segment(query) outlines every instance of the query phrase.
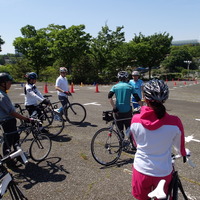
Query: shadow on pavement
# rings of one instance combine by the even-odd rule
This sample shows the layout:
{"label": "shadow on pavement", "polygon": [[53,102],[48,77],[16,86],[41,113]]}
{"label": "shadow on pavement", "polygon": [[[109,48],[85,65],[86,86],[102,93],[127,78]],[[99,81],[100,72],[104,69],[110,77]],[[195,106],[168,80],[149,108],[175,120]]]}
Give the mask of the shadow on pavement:
{"label": "shadow on pavement", "polygon": [[79,125],[77,126],[80,127],[89,127],[87,126],[93,127],[97,127],[97,125],[93,124],[92,124],[89,122],[84,122]]}
{"label": "shadow on pavement", "polygon": [[[46,160],[39,163],[33,163],[29,162],[24,170],[24,168],[17,168],[14,170],[13,171],[18,174],[14,174],[15,180],[20,180],[21,183],[23,183],[23,187],[26,189],[30,189],[31,188],[35,185],[39,183],[46,182],[60,182],[66,179],[66,174],[70,174],[68,171],[63,168],[63,165],[59,165],[59,163],[61,160],[61,158],[57,157],[53,157],[46,159]],[[58,172],[63,172],[63,174],[55,174]]]}
{"label": "shadow on pavement", "polygon": [[135,159],[131,158],[127,158],[129,159],[120,160],[113,164],[108,166],[101,167],[100,169],[103,169],[115,167],[119,167],[133,163],[133,160]]}
{"label": "shadow on pavement", "polygon": [[51,141],[60,142],[68,142],[72,140],[72,137],[67,135],[59,135],[57,136],[49,139],[53,140]]}

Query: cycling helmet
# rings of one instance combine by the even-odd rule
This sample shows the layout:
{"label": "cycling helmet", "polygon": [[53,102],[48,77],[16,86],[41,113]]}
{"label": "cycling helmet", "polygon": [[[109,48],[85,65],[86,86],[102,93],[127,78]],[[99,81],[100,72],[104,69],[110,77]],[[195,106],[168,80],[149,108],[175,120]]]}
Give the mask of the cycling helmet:
{"label": "cycling helmet", "polygon": [[33,79],[37,79],[37,74],[34,72],[29,72],[31,73],[28,73],[24,76],[28,79],[27,80]]}
{"label": "cycling helmet", "polygon": [[145,83],[143,91],[144,91],[144,94],[145,98],[151,101],[156,101],[164,103],[168,98],[169,94],[169,90],[167,85],[165,84],[163,80],[154,79],[152,80],[151,80],[146,83]]}
{"label": "cycling helmet", "polygon": [[60,67],[60,72],[67,72],[67,68],[63,67]]}
{"label": "cycling helmet", "polygon": [[132,74],[132,76],[139,76],[140,75],[138,71],[133,71]]}
{"label": "cycling helmet", "polygon": [[117,74],[118,79],[127,79],[129,75],[126,71],[122,71],[118,72],[118,76]]}
{"label": "cycling helmet", "polygon": [[0,83],[3,83],[9,81],[13,81],[13,79],[11,75],[5,72],[1,72],[0,75]]}

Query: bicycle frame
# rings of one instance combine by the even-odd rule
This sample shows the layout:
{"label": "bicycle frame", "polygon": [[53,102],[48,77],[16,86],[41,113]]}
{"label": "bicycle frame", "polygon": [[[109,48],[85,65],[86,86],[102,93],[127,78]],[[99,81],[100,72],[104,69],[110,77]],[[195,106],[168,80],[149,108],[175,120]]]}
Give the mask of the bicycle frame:
{"label": "bicycle frame", "polygon": [[[182,157],[179,155],[172,155],[172,159],[173,171],[171,183],[170,183],[167,195],[164,192],[164,188],[165,180],[162,179],[158,184],[158,185],[153,191],[148,194],[149,197],[153,199],[156,198],[158,199],[161,198],[162,195],[165,200],[170,200],[172,195],[172,200],[177,200],[178,198],[178,189],[179,189],[183,196],[184,200],[188,200],[188,199],[187,195],[186,195],[184,190],[180,179],[178,175],[178,171],[174,169],[176,168],[175,167],[174,163],[175,159]],[[187,148],[186,150],[187,154],[186,157],[189,164],[193,167],[196,166],[189,160],[190,152]]]}
{"label": "bicycle frame", "polygon": [[15,152],[11,153],[11,154],[5,157],[0,160],[0,173],[1,171],[0,178],[0,199],[2,199],[4,194],[6,193],[7,189],[9,190],[11,197],[13,200],[16,199],[27,199],[19,189],[15,183],[12,176],[9,172],[6,167],[5,167],[2,165],[8,161],[8,160],[13,159],[17,157],[21,156],[21,157],[24,162],[25,163],[29,162],[28,161],[25,156],[21,148],[20,148]]}

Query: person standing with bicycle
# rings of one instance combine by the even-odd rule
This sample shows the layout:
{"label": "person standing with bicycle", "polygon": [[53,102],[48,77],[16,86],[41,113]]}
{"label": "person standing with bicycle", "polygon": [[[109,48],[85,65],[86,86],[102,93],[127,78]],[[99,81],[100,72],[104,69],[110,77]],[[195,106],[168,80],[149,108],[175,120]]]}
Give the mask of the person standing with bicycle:
{"label": "person standing with bicycle", "polygon": [[[117,121],[117,125],[120,131],[123,132],[125,125],[126,130],[130,127],[132,114],[132,108],[130,104],[131,98],[132,94],[133,95],[138,103],[142,106],[142,103],[140,98],[133,87],[128,82],[128,78],[129,74],[125,71],[120,71],[117,76],[119,81],[116,85],[113,86],[108,94],[108,97],[109,101],[113,108],[113,111],[116,117],[116,119],[123,119],[127,118],[129,119]],[[115,94],[116,100],[115,104],[113,98],[113,97]]]}
{"label": "person standing with bicycle", "polygon": [[0,75],[0,122],[2,126],[4,132],[7,133],[5,136],[6,143],[5,143],[3,151],[4,156],[10,152],[11,148],[15,149],[16,151],[15,146],[19,141],[20,137],[18,133],[15,131],[17,131],[17,127],[16,122],[17,124],[16,118],[18,118],[18,119],[30,122],[30,119],[16,112],[14,107],[10,99],[7,94],[7,91],[10,89],[13,79],[10,75],[10,74],[3,72],[1,72]]}
{"label": "person standing with bicycle", "polygon": [[61,102],[63,108],[68,102],[67,97],[68,99],[68,95],[71,96],[71,93],[69,91],[69,86],[68,81],[66,77],[68,71],[67,70],[65,67],[60,67],[59,72],[60,70],[60,75],[56,80],[55,88],[57,91],[58,98]]}
{"label": "person standing with bicycle", "polygon": [[185,162],[186,151],[185,150],[185,146],[184,129],[181,120],[176,116],[170,115],[166,112],[166,108],[163,104],[168,98],[169,94],[169,90],[167,85],[161,80],[154,79],[144,84],[144,95],[147,106],[143,106],[141,109],[141,113],[133,116],[131,123],[131,133],[132,137],[137,149],[134,159],[133,167],[132,184],[132,193],[135,198],[139,200],[149,200],[148,194],[155,188],[161,179],[167,180],[164,189],[165,193],[167,193],[170,182],[172,178],[172,173],[173,169],[171,160],[172,146],[174,146],[176,151],[183,156]]}
{"label": "person standing with bicycle", "polygon": [[[41,103],[46,104],[46,105],[50,104],[50,100],[49,99],[45,99],[41,93],[37,88],[35,84],[37,80],[37,74],[34,72],[29,72],[31,73],[27,73],[25,76],[27,80],[27,82],[24,88],[25,100],[25,106],[29,113],[29,117],[30,116],[35,112],[37,112],[38,116],[38,118],[40,117],[41,113],[40,109],[38,107],[38,102]],[[42,128],[41,132],[44,133],[48,133],[48,131],[46,129]]]}
{"label": "person standing with bicycle", "polygon": [[[141,99],[143,99],[143,81],[140,79],[139,78],[140,75],[138,71],[133,71],[132,74],[133,79],[130,80],[129,83],[130,84],[133,86],[136,92],[140,98]],[[140,106],[139,105],[138,102],[137,104],[135,99],[134,96],[132,96],[133,108],[136,109]]]}

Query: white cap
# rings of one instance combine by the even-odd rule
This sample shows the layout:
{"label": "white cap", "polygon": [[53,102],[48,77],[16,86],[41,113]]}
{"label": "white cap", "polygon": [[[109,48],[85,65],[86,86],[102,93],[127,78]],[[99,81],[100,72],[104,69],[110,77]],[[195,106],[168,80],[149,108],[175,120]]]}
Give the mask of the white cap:
{"label": "white cap", "polygon": [[140,75],[138,71],[133,71],[132,74],[132,76],[139,76]]}

